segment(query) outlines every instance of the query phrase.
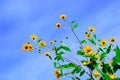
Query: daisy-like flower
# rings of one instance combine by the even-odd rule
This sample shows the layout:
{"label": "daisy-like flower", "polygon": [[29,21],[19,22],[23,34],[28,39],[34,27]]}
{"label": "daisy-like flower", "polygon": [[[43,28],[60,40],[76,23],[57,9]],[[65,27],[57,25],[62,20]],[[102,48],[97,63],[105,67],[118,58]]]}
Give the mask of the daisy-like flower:
{"label": "daisy-like flower", "polygon": [[111,41],[109,42],[116,43],[116,40],[112,37],[111,36],[109,40]]}
{"label": "daisy-like flower", "polygon": [[108,44],[109,43],[105,40],[101,40],[100,43],[101,46],[107,46]]}
{"label": "daisy-like flower", "polygon": [[39,43],[40,47],[46,47],[46,42],[45,42],[41,40]]}
{"label": "daisy-like flower", "polygon": [[99,78],[100,76],[99,72],[93,72],[93,76],[96,78]]}
{"label": "daisy-like flower", "polygon": [[91,51],[83,54],[87,55],[85,56],[92,56],[96,53],[93,51]]}
{"label": "daisy-like flower", "polygon": [[50,55],[50,52],[46,52],[43,54],[47,57],[51,56]]}
{"label": "daisy-like flower", "polygon": [[113,74],[108,74],[109,77],[113,80],[117,77]]}
{"label": "daisy-like flower", "polygon": [[66,19],[66,15],[64,14],[63,13],[60,17],[61,20],[65,20]]}
{"label": "daisy-like flower", "polygon": [[86,34],[86,38],[91,38],[93,36],[90,34]]}
{"label": "daisy-like flower", "polygon": [[56,23],[56,27],[57,29],[61,27],[61,24],[60,23]]}
{"label": "daisy-like flower", "polygon": [[60,74],[62,73],[58,70],[55,70],[54,73],[55,77],[56,75],[57,80],[61,78]]}
{"label": "daisy-like flower", "polygon": [[84,53],[87,53],[93,51],[92,47],[90,46],[85,46],[83,47]]}
{"label": "daisy-like flower", "polygon": [[34,49],[32,45],[29,43],[25,43],[22,48],[23,51],[27,52],[28,51],[32,51]]}
{"label": "daisy-like flower", "polygon": [[50,41],[50,43],[52,46],[55,42],[54,41]]}
{"label": "daisy-like flower", "polygon": [[33,34],[32,36],[31,34],[30,38],[33,40],[37,40],[38,37],[37,36]]}
{"label": "daisy-like flower", "polygon": [[97,30],[93,27],[91,25],[88,29],[88,31],[93,32],[95,32]]}

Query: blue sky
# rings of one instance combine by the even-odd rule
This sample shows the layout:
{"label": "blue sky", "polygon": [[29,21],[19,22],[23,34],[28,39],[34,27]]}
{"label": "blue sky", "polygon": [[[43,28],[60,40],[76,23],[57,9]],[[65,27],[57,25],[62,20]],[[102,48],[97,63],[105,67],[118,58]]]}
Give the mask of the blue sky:
{"label": "blue sky", "polygon": [[[71,32],[67,30],[62,30],[64,29],[57,30],[55,27],[55,23],[60,22],[59,17],[63,13],[67,15],[67,19],[70,20],[75,20],[79,23],[79,27],[76,31],[80,38],[84,39],[84,33],[90,25],[91,26],[95,26],[97,30],[97,34],[100,38],[107,39],[112,36],[113,36],[118,40],[118,44],[119,46],[120,33],[119,28],[120,30],[120,0],[1,0],[0,3],[0,37],[1,35],[0,42],[0,80],[55,80],[54,76],[52,71],[54,70],[52,63],[42,55],[38,55],[37,52],[27,53],[22,52],[21,49],[22,44],[26,42],[26,41],[30,41],[29,37],[31,34],[35,34],[39,36],[41,38],[47,41],[51,40],[52,39],[64,39],[66,35],[70,36],[74,42],[74,39],[72,34],[71,36]],[[64,78],[61,80],[69,80],[68,78]]]}

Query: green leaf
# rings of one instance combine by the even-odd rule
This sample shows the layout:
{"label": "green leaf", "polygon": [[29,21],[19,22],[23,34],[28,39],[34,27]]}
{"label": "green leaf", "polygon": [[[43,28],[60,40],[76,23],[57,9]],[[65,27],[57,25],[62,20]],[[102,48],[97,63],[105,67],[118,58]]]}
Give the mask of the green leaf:
{"label": "green leaf", "polygon": [[80,76],[83,76],[85,72],[86,71],[81,71]]}
{"label": "green leaf", "polygon": [[72,80],[75,80],[74,76],[73,78],[72,76]]}
{"label": "green leaf", "polygon": [[76,53],[79,55],[84,55],[84,52],[80,50]]}
{"label": "green leaf", "polygon": [[110,68],[109,64],[104,64],[103,62],[103,66],[102,71],[105,73],[111,73],[112,74],[113,73],[111,67]]}
{"label": "green leaf", "polygon": [[61,46],[56,49],[58,51],[62,49],[66,50],[67,51],[71,52],[70,48],[66,46]]}
{"label": "green leaf", "polygon": [[75,68],[77,66],[75,64],[71,63],[62,65],[64,68]]}
{"label": "green leaf", "polygon": [[60,60],[64,62],[64,59],[61,55],[57,55],[54,60],[60,61]]}
{"label": "green leaf", "polygon": [[91,38],[89,38],[88,41],[95,45],[97,43]]}
{"label": "green leaf", "polygon": [[49,59],[52,60],[52,58],[53,57],[49,56]]}
{"label": "green leaf", "polygon": [[107,54],[110,53],[112,44],[110,44],[107,49],[106,52]]}
{"label": "green leaf", "polygon": [[89,80],[93,80],[90,78],[86,79]]}
{"label": "green leaf", "polygon": [[73,28],[77,28],[78,27],[78,23],[73,26],[71,27]]}
{"label": "green leaf", "polygon": [[86,40],[81,40],[80,43],[82,44],[87,43]]}
{"label": "green leaf", "polygon": [[96,34],[93,35],[96,40]]}
{"label": "green leaf", "polygon": [[79,73],[81,70],[81,69],[78,65],[78,67],[76,67],[75,71],[77,72],[75,73]]}
{"label": "green leaf", "polygon": [[58,63],[54,62],[54,68],[56,68],[57,64]]}
{"label": "green leaf", "polygon": [[106,57],[107,53],[105,52],[104,52],[99,56],[101,57],[100,60],[104,59]]}
{"label": "green leaf", "polygon": [[36,42],[38,43],[43,39],[40,39]]}
{"label": "green leaf", "polygon": [[99,47],[99,50],[103,52],[105,51],[103,49]]}
{"label": "green leaf", "polygon": [[120,48],[117,46],[115,50],[116,54],[116,55],[113,59],[116,63],[120,63]]}

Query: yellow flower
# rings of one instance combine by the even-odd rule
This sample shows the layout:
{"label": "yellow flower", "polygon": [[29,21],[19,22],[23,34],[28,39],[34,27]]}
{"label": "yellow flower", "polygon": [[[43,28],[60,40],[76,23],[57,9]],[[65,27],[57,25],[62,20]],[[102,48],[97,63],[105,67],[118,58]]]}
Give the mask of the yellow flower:
{"label": "yellow flower", "polygon": [[86,38],[91,38],[93,36],[90,34],[86,34]]}
{"label": "yellow flower", "polygon": [[56,23],[56,27],[57,29],[61,27],[61,24],[60,23]]}
{"label": "yellow flower", "polygon": [[33,34],[32,36],[31,34],[30,38],[33,40],[37,40],[38,37],[37,36]]}
{"label": "yellow flower", "polygon": [[99,72],[93,72],[93,76],[96,78],[99,78],[100,75]]}
{"label": "yellow flower", "polygon": [[113,80],[117,77],[113,74],[108,74],[109,77]]}
{"label": "yellow flower", "polygon": [[113,63],[112,59],[109,63],[109,64],[111,67]]}
{"label": "yellow flower", "polygon": [[46,47],[46,42],[42,41],[39,42],[40,47]]}
{"label": "yellow flower", "polygon": [[47,58],[48,56],[49,58],[50,54],[49,52],[45,52],[44,54]]}
{"label": "yellow flower", "polygon": [[50,41],[50,43],[52,46],[55,42],[54,41]]}
{"label": "yellow flower", "polygon": [[27,51],[32,51],[34,49],[32,45],[29,43],[27,43],[23,45],[22,50],[26,52]]}
{"label": "yellow flower", "polygon": [[97,30],[93,27],[91,26],[87,29],[91,32],[95,32]]}
{"label": "yellow flower", "polygon": [[83,54],[87,55],[85,56],[92,56],[96,53],[93,51],[91,51]]}
{"label": "yellow flower", "polygon": [[66,19],[66,15],[62,14],[60,17],[61,21],[62,20]]}
{"label": "yellow flower", "polygon": [[92,47],[90,46],[85,46],[83,47],[84,53],[87,53],[92,51]]}
{"label": "yellow flower", "polygon": [[110,37],[109,41],[110,39],[110,42],[116,43],[116,40],[112,37]]}
{"label": "yellow flower", "polygon": [[108,44],[109,43],[105,40],[101,40],[100,43],[101,46],[107,46]]}
{"label": "yellow flower", "polygon": [[100,56],[98,54],[94,56],[96,57],[94,58],[97,58],[98,61],[100,61]]}
{"label": "yellow flower", "polygon": [[62,73],[58,70],[56,70],[55,69],[54,74],[58,80],[59,79],[61,78],[60,74]]}

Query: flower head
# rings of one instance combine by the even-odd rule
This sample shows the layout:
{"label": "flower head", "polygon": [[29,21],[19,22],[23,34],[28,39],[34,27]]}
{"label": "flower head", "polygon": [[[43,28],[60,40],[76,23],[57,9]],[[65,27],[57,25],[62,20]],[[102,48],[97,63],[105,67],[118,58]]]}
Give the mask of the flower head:
{"label": "flower head", "polygon": [[117,77],[113,74],[108,74],[109,77],[113,80]]}
{"label": "flower head", "polygon": [[50,55],[50,52],[46,52],[43,54],[47,57],[51,56]]}
{"label": "flower head", "polygon": [[32,51],[34,49],[32,45],[30,43],[26,43],[24,44],[23,45],[22,50],[26,52],[28,51]]}
{"label": "flower head", "polygon": [[116,43],[116,40],[112,37],[110,37],[109,41],[110,39],[110,42]]}
{"label": "flower head", "polygon": [[56,27],[57,29],[61,27],[61,24],[60,23],[56,23]]}
{"label": "flower head", "polygon": [[105,40],[101,40],[100,43],[101,46],[107,46],[108,44],[109,43]]}
{"label": "flower head", "polygon": [[99,78],[100,75],[99,72],[93,72],[93,76],[96,78]]}
{"label": "flower head", "polygon": [[46,42],[45,42],[41,40],[39,43],[40,47],[46,47]]}
{"label": "flower head", "polygon": [[86,34],[86,38],[91,38],[93,36],[90,34]]}
{"label": "flower head", "polygon": [[93,51],[92,47],[90,46],[85,46],[83,47],[84,53],[87,53]]}
{"label": "flower head", "polygon": [[50,41],[50,43],[52,46],[55,42],[54,41]]}
{"label": "flower head", "polygon": [[55,70],[54,72],[54,76],[55,75],[57,79],[61,78],[60,74],[62,73],[58,70]]}
{"label": "flower head", "polygon": [[37,40],[38,37],[37,36],[33,34],[32,36],[31,34],[30,38],[33,40]]}
{"label": "flower head", "polygon": [[60,17],[61,21],[62,20],[66,19],[66,15],[64,14],[63,13]]}
{"label": "flower head", "polygon": [[93,27],[91,25],[88,29],[88,31],[93,32],[95,32],[97,30]]}

